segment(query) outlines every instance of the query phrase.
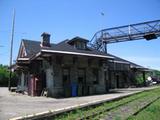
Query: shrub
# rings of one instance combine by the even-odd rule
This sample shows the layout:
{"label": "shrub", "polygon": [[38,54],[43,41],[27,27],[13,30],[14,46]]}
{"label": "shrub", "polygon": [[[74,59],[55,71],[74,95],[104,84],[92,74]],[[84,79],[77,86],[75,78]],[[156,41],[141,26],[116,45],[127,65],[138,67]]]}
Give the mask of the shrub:
{"label": "shrub", "polygon": [[139,86],[143,86],[144,84],[143,75],[141,74],[137,74],[135,79],[136,81],[136,85]]}
{"label": "shrub", "polygon": [[[8,66],[6,66],[1,64],[0,67],[0,87],[7,87],[8,86],[8,82],[10,75],[9,71]],[[12,73],[11,80],[11,86],[17,86],[17,77],[15,73]]]}

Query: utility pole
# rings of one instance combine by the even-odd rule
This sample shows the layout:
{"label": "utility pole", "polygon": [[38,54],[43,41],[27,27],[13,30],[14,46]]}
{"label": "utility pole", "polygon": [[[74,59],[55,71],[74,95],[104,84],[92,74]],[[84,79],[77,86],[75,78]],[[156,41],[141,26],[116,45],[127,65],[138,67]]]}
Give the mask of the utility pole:
{"label": "utility pole", "polygon": [[12,60],[13,46],[14,32],[15,18],[15,8],[13,11],[13,15],[12,28],[11,35],[10,48],[10,65],[9,63],[10,67],[10,72],[8,84],[8,89],[10,92],[11,88],[11,83],[12,71],[12,67],[11,69],[12,65]]}

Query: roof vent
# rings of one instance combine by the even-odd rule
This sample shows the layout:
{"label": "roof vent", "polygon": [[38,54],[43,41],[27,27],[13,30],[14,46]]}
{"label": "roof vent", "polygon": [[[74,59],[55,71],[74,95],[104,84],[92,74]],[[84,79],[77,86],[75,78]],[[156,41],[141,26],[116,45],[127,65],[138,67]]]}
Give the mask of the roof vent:
{"label": "roof vent", "polygon": [[50,43],[50,34],[49,34],[45,32],[43,34],[42,32],[41,38],[42,36],[41,46],[44,47],[50,47],[51,46]]}

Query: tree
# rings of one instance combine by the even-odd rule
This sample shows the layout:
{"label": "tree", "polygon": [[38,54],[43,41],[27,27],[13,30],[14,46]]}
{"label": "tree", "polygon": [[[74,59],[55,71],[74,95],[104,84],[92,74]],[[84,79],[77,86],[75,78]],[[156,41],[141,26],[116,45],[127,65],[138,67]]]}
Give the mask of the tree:
{"label": "tree", "polygon": [[[9,71],[8,66],[0,64],[0,87],[7,87],[8,85],[9,75]],[[17,84],[17,77],[15,73],[12,73],[11,79],[12,81],[11,82],[11,86],[16,86]]]}
{"label": "tree", "polygon": [[136,81],[136,85],[139,86],[143,86],[144,82],[142,73],[140,73],[136,74],[136,78],[135,76]]}
{"label": "tree", "polygon": [[154,76],[156,77],[160,77],[160,71],[156,70],[154,71],[153,72]]}

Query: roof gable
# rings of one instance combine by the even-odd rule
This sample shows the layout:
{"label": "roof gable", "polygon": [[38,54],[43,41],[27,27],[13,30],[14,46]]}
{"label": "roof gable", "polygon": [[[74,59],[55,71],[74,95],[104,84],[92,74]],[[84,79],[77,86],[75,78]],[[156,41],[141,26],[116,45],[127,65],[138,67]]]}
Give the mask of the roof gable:
{"label": "roof gable", "polygon": [[22,40],[26,49],[26,50],[28,57],[30,57],[35,54],[39,52],[41,49],[40,42],[36,41],[28,40],[24,39]]}
{"label": "roof gable", "polygon": [[23,40],[20,45],[20,46],[18,54],[18,58],[22,58],[27,57],[27,54],[26,49],[24,45]]}
{"label": "roof gable", "polygon": [[[47,47],[42,47],[40,46],[41,42],[40,41],[36,41],[24,39],[23,38],[22,43],[23,43],[26,50],[27,56],[27,57],[31,58],[30,57],[36,54],[42,50],[40,49],[44,49]],[[54,47],[54,44],[51,44],[51,48]]]}
{"label": "roof gable", "polygon": [[78,36],[76,37],[75,37],[68,41],[69,44],[71,44],[77,41],[88,43],[89,41],[88,40]]}
{"label": "roof gable", "polygon": [[[68,44],[68,41],[70,40],[65,40],[57,44],[51,44],[51,47],[42,47],[40,46],[40,42],[38,41],[29,40],[23,39],[21,43],[21,45],[22,47],[22,43],[25,49],[26,56],[24,56],[30,59],[33,58],[38,54],[39,54],[43,51],[44,53],[44,50],[46,54],[47,52],[52,53],[56,53],[54,52],[58,53],[59,52],[61,54],[67,54],[80,55],[85,56],[100,57],[113,59],[113,57],[112,57],[107,54],[91,48],[90,49],[87,45],[87,49],[77,49],[72,45]],[[19,51],[23,51],[21,50],[23,48],[21,48],[20,49]],[[20,56],[17,57],[20,58]]]}

